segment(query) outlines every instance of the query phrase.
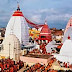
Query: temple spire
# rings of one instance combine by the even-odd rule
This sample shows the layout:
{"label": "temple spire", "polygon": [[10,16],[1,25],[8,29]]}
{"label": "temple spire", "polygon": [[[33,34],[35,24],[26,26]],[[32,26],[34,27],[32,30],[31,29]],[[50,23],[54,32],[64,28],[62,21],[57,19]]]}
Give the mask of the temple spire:
{"label": "temple spire", "polygon": [[17,1],[17,11],[20,11],[19,1],[18,3]]}
{"label": "temple spire", "polygon": [[44,24],[48,25],[47,24],[47,21],[46,19]]}

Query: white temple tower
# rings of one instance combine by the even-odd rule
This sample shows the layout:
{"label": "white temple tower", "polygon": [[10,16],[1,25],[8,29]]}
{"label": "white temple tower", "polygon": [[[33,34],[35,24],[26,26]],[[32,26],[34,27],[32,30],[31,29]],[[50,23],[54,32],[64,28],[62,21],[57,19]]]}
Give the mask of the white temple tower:
{"label": "white temple tower", "polygon": [[29,41],[29,35],[28,30],[28,26],[24,18],[23,14],[20,10],[19,5],[18,6],[17,11],[14,12],[10,20],[7,25],[5,35],[5,39],[8,35],[13,34],[19,39],[20,43],[20,44],[27,45]]}
{"label": "white temple tower", "polygon": [[3,44],[3,48],[0,53],[0,55],[5,57],[6,58],[10,57],[12,59],[17,62],[20,60],[20,54],[21,54],[20,41],[19,40],[15,35],[11,34],[9,35],[4,39]]}
{"label": "white temple tower", "polygon": [[63,44],[64,42],[67,38],[69,35],[71,40],[72,40],[72,17],[71,17],[68,22],[65,29],[64,34],[64,36],[62,42]]}
{"label": "white temple tower", "polygon": [[65,40],[61,48],[60,53],[61,54],[56,54],[53,56],[57,58],[56,59],[62,62],[64,62],[68,63],[68,61],[71,65],[72,63],[72,39],[71,41],[70,36],[67,37],[69,38]]}

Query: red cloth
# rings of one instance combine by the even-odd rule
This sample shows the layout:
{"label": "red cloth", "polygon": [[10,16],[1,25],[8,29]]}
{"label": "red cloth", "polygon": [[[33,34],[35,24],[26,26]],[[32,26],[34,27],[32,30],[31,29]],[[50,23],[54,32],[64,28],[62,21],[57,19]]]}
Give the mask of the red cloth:
{"label": "red cloth", "polygon": [[9,64],[7,64],[7,68],[9,68]]}
{"label": "red cloth", "polygon": [[0,64],[1,70],[2,72],[4,68],[2,64]]}
{"label": "red cloth", "polygon": [[36,28],[37,29],[43,26],[43,24],[41,25],[42,24],[38,25],[40,24],[36,24],[30,21],[25,17],[24,17],[27,23],[31,26]]}
{"label": "red cloth", "polygon": [[17,66],[15,64],[13,68],[15,72],[16,70],[17,72]]}
{"label": "red cloth", "polygon": [[13,72],[13,67],[11,67],[10,70],[10,72]]}
{"label": "red cloth", "polygon": [[3,65],[4,69],[6,69],[6,64]]}
{"label": "red cloth", "polygon": [[67,62],[65,65],[66,69],[67,67]]}

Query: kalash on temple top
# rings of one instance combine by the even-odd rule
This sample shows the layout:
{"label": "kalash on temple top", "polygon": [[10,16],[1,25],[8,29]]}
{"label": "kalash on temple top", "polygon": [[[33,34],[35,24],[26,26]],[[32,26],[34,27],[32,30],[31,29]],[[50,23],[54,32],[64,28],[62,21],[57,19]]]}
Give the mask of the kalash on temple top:
{"label": "kalash on temple top", "polygon": [[14,12],[12,16],[23,16],[24,17],[23,13],[20,11],[20,9],[19,4],[17,10],[17,11]]}

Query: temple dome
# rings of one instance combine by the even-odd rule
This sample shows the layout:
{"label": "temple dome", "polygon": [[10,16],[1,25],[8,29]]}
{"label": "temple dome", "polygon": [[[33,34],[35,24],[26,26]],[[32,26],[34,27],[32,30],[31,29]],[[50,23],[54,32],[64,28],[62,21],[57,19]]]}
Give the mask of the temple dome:
{"label": "temple dome", "polygon": [[56,55],[54,55],[58,60],[64,62],[68,62],[72,64],[72,41],[70,39],[66,39],[68,40],[65,40],[64,45],[63,43],[62,47],[60,51],[60,54]]}
{"label": "temple dome", "polygon": [[72,39],[72,27],[69,27],[65,34],[64,35],[62,42],[63,44],[64,42],[64,41],[68,39],[68,36],[70,36],[71,41]]}
{"label": "temple dome", "polygon": [[19,60],[20,54],[20,49],[21,51],[20,45],[20,41],[19,40],[15,35],[11,34],[9,35],[4,39],[3,44],[3,53],[5,57],[9,57],[9,55],[12,60],[12,57],[15,61],[18,60]]}
{"label": "temple dome", "polygon": [[51,32],[48,25],[45,23],[42,28],[40,32],[40,34],[38,40],[47,40],[46,44],[47,43],[49,43],[52,39]]}

